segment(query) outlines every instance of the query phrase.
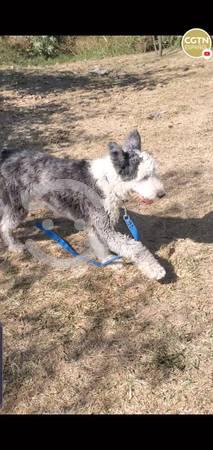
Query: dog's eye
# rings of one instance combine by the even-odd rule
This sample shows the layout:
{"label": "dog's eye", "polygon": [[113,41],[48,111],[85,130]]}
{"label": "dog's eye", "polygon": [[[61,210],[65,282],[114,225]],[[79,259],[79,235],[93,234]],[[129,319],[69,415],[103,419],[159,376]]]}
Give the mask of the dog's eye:
{"label": "dog's eye", "polygon": [[143,177],[143,180],[148,180],[149,176],[147,175]]}

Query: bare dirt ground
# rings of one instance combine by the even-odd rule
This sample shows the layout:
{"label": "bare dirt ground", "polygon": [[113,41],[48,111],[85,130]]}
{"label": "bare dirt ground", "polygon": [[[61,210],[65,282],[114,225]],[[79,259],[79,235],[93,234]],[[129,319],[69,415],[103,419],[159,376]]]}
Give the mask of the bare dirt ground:
{"label": "bare dirt ground", "polygon": [[[130,263],[117,272],[89,266],[83,274],[68,270],[60,271],[37,263],[29,253],[15,257],[2,248],[0,255],[0,319],[4,327],[4,405],[1,413],[108,413],[213,413],[213,298],[212,264],[213,222],[212,199],[213,147],[213,61],[193,60],[180,51],[158,58],[154,54],[117,57],[98,61],[81,62],[45,68],[24,69],[0,67],[0,145],[10,147],[42,149],[61,156],[93,158],[105,153],[108,140],[121,141],[130,128],[137,127],[143,136],[144,148],[152,152],[159,161],[168,197],[144,209],[131,199],[128,204],[129,211],[139,228],[142,239],[158,256],[169,273],[164,283],[147,281]],[[32,214],[16,232],[23,242],[32,235],[39,246],[55,256],[64,254],[57,246],[32,227],[36,215]],[[85,245],[83,232],[73,234],[73,227],[61,220],[54,220],[56,230],[81,249]],[[97,66],[110,71],[103,76],[90,72]],[[39,211],[37,217],[51,217],[51,213]]]}

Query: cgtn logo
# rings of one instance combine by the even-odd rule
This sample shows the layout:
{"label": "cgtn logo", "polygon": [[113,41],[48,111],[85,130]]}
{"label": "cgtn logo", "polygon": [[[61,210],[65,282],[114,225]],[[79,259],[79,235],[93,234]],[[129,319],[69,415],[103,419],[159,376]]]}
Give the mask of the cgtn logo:
{"label": "cgtn logo", "polygon": [[195,58],[199,58],[203,57],[205,59],[210,59],[212,56],[212,51],[211,49],[212,45],[212,41],[210,35],[204,30],[197,28],[193,28],[185,33],[182,39],[182,40],[181,44],[184,51],[188,56]]}

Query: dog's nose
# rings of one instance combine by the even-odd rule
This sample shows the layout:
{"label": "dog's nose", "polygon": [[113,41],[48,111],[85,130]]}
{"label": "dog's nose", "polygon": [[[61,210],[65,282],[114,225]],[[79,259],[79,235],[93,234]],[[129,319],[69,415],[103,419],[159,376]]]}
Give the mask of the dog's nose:
{"label": "dog's nose", "polygon": [[165,196],[166,195],[165,191],[159,191],[157,195],[159,199],[160,198],[161,198]]}

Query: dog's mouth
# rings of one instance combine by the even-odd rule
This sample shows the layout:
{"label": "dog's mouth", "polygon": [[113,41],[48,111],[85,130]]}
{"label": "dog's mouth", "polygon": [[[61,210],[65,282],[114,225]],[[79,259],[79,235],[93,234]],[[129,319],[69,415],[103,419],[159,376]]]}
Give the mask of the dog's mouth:
{"label": "dog's mouth", "polygon": [[148,205],[152,204],[154,201],[154,200],[143,198],[145,197],[139,197],[138,199],[140,203],[142,203]]}
{"label": "dog's mouth", "polygon": [[133,197],[136,198],[134,199],[140,203],[147,205],[151,205],[153,202],[154,204],[154,200],[148,199],[144,197],[142,197],[142,196],[135,193],[133,193]]}

